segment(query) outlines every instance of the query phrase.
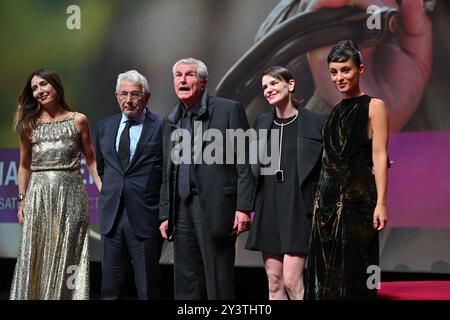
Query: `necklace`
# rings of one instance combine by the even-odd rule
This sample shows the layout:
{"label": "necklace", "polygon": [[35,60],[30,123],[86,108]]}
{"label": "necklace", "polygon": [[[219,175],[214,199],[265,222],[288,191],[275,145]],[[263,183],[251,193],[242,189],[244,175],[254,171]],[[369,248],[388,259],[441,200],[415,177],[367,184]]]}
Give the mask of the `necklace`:
{"label": "necklace", "polygon": [[275,121],[275,118],[273,121],[275,124],[281,127],[280,139],[279,146],[278,168],[275,172],[275,181],[279,183],[283,182],[284,180],[284,173],[282,169],[281,171],[281,162],[282,146],[283,134],[283,130],[284,126],[286,126],[292,123],[297,119],[298,115],[298,112],[293,119],[286,123],[279,123]]}
{"label": "necklace", "polygon": [[292,123],[294,121],[295,121],[298,116],[298,112],[297,114],[295,114],[294,118],[288,122],[286,123],[279,123],[275,121],[275,118],[273,121],[276,125],[281,126],[283,129],[283,127],[288,125]]}

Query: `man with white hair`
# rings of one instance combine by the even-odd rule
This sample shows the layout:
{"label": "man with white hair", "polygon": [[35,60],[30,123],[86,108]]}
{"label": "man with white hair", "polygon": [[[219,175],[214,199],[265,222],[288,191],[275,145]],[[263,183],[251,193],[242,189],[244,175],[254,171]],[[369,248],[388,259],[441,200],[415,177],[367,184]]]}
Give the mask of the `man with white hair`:
{"label": "man with white hair", "polygon": [[132,70],[118,75],[115,93],[121,112],[98,123],[96,133],[96,146],[97,168],[99,175],[102,179],[103,185],[100,196],[100,228],[102,235],[102,276],[101,299],[121,299],[125,268],[131,259],[134,268],[135,282],[139,299],[159,299],[161,295],[161,279],[159,262],[162,244],[161,236],[158,229],[159,225],[158,216],[162,166],[162,118],[150,112],[146,106],[151,95],[147,79],[137,71]]}
{"label": "man with white hair", "polygon": [[[163,130],[164,160],[160,207],[160,230],[163,238],[174,241],[174,265],[175,299],[234,299],[234,269],[236,236],[250,228],[250,213],[253,209],[253,202],[255,182],[248,163],[230,163],[223,161],[208,163],[204,161],[177,164],[173,162],[171,155],[176,143],[171,136],[180,128],[189,133],[191,148],[186,148],[195,151],[195,145],[199,145],[201,155],[213,142],[196,143],[198,129],[214,131],[225,139],[227,132],[237,130],[247,130],[249,126],[245,112],[241,104],[235,101],[209,95],[206,89],[208,73],[206,65],[201,61],[191,58],[185,58],[175,63],[173,67],[174,89],[179,101],[170,114],[165,118]],[[220,160],[236,157],[238,146],[231,148],[222,147],[224,151]],[[189,159],[192,155],[184,154]]]}

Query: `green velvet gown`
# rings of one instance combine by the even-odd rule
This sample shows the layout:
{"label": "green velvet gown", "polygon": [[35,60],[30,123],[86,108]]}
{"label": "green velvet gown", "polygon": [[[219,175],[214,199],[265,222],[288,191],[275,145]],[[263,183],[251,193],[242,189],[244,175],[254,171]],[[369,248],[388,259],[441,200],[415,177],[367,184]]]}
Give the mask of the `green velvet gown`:
{"label": "green velvet gown", "polygon": [[372,170],[372,141],[368,136],[368,114],[371,97],[365,95],[343,100],[330,112],[324,128],[324,143],[323,164],[316,196],[307,272],[305,299],[376,299],[376,289],[373,289],[373,281],[368,278],[374,274],[368,267],[372,265],[378,266],[378,232],[373,227],[373,215],[377,198],[375,179]]}

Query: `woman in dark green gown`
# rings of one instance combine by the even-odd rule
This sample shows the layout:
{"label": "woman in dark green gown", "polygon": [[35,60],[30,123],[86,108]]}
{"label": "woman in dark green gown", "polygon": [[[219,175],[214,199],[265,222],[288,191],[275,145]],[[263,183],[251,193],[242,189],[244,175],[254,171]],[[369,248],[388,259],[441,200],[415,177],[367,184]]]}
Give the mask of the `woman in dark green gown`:
{"label": "woman in dark green gown", "polygon": [[387,150],[389,127],[387,109],[383,101],[364,94],[359,85],[359,77],[364,71],[359,50],[351,40],[340,41],[328,56],[329,71],[333,82],[343,98],[333,109],[328,116],[323,133],[324,149],[322,161],[323,165],[316,196],[306,282],[306,299],[371,299],[376,297],[377,281],[379,277],[378,256],[378,232],[384,228],[388,216],[386,204],[387,176],[388,161]]}

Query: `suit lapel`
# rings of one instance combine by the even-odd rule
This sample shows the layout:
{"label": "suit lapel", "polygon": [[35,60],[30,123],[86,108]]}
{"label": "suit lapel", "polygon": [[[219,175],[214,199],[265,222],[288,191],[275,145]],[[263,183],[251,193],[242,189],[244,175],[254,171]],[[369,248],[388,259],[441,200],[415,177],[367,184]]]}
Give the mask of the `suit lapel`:
{"label": "suit lapel", "polygon": [[106,128],[107,132],[108,140],[110,151],[113,156],[113,162],[120,171],[123,171],[122,167],[120,162],[118,153],[116,149],[116,139],[118,130],[120,125],[121,115],[122,114],[117,114],[111,121],[111,125]]}
{"label": "suit lapel", "polygon": [[313,169],[317,162],[317,158],[321,156],[322,144],[321,137],[316,137],[309,125],[314,123],[310,118],[307,110],[302,107],[299,111],[299,116],[297,136],[297,159],[298,175],[299,185],[301,186],[309,174]]}
{"label": "suit lapel", "polygon": [[145,145],[152,135],[154,131],[155,126],[154,125],[153,116],[149,110],[147,108],[146,113],[146,115],[144,121],[143,126],[139,140],[137,144],[136,149],[128,167],[126,171],[129,171],[130,169],[136,162]]}
{"label": "suit lapel", "polygon": [[168,129],[167,137],[164,137],[165,140],[169,147],[168,148],[168,155],[166,161],[166,173],[169,178],[173,167],[173,162],[171,161],[171,157],[170,155],[176,143],[176,141],[171,140],[172,133],[180,127],[179,120],[180,120],[181,112],[181,107],[179,102],[175,107],[168,115],[164,121],[167,123]]}
{"label": "suit lapel", "polygon": [[[195,126],[194,124],[193,131],[193,136],[194,140],[193,148],[199,145],[202,146],[200,151],[194,149],[194,155],[202,156],[203,151],[205,147],[206,143],[203,139],[205,132],[210,128],[211,122],[215,107],[214,104],[214,97],[208,96],[207,97],[206,103],[203,104],[196,119],[201,122],[201,126]],[[195,168],[197,165],[195,163]],[[197,140],[200,139],[200,142]],[[198,131],[201,130],[201,132]]]}
{"label": "suit lapel", "polygon": [[[199,114],[198,119],[202,121],[202,132],[203,134],[209,129],[212,117],[214,110],[214,98],[210,96],[209,95],[207,101],[206,105],[202,106],[201,110]],[[196,133],[197,132],[194,132],[194,138]],[[205,143],[204,141],[203,144]]]}
{"label": "suit lapel", "polygon": [[[255,164],[251,164],[251,168],[252,172],[255,177],[260,177],[261,162],[260,155],[263,154],[265,155],[267,151],[267,144],[270,138],[270,129],[271,129],[274,117],[274,111],[262,114],[257,118],[256,124],[255,122],[254,127],[257,133],[257,139],[250,142],[251,144],[250,150],[256,150],[257,154],[257,160]],[[259,134],[261,129],[268,130],[268,135],[267,133],[266,139],[260,140],[263,138]]]}
{"label": "suit lapel", "polygon": [[257,129],[259,134],[259,130],[268,130],[267,135],[267,139],[264,139],[258,147],[262,147],[261,148],[264,153],[262,154],[266,154],[267,146],[268,141],[271,139],[271,130],[273,123],[275,113],[274,112],[276,111],[272,111],[265,114],[261,116],[260,120],[259,120],[256,128]]}
{"label": "suit lapel", "polygon": [[273,123],[274,117],[274,112],[268,112],[262,115],[261,116],[256,127],[254,128],[259,129],[267,129],[267,130],[271,129]]}

